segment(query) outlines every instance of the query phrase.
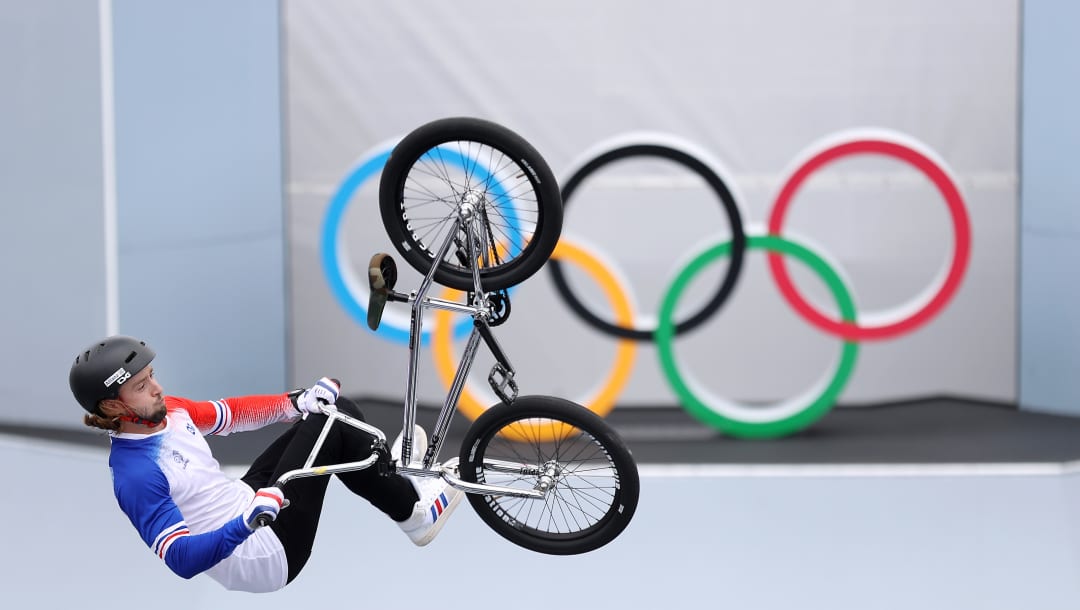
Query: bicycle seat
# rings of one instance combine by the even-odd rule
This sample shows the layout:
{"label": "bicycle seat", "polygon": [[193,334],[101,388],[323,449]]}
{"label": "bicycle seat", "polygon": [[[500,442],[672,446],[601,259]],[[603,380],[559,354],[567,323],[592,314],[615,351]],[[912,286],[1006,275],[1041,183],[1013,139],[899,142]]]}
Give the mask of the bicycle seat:
{"label": "bicycle seat", "polygon": [[377,330],[380,324],[383,311],[396,283],[397,277],[396,263],[389,254],[377,253],[371,259],[369,263],[369,299],[367,315],[367,324],[371,330]]}

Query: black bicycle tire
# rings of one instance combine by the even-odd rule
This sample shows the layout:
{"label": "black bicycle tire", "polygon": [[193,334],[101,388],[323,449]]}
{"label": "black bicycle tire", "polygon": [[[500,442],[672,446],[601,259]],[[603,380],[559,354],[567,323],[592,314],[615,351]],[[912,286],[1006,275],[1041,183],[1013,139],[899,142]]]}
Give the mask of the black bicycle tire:
{"label": "black bicycle tire", "polygon": [[551,555],[569,555],[589,552],[609,543],[622,533],[629,524],[636,510],[640,491],[640,481],[636,464],[628,447],[611,426],[593,412],[571,401],[549,396],[521,396],[511,404],[501,403],[485,411],[469,428],[462,444],[459,465],[460,477],[467,482],[481,482],[478,472],[491,441],[505,426],[518,420],[538,417],[559,420],[582,430],[594,439],[609,460],[617,477],[610,504],[597,522],[580,532],[560,533],[542,532],[516,520],[513,516],[502,517],[496,497],[478,493],[468,493],[468,499],[479,517],[500,536],[524,548]]}
{"label": "black bicycle tire", "polygon": [[[424,153],[440,145],[458,141],[482,144],[498,150],[522,166],[537,198],[538,218],[533,238],[522,252],[504,264],[480,270],[481,286],[486,291],[502,290],[521,283],[540,270],[550,257],[558,241],[562,226],[562,201],[556,178],[547,163],[537,150],[521,136],[500,124],[472,117],[450,117],[429,122],[408,133],[393,149],[382,171],[379,189],[380,210],[385,230],[398,252],[408,264],[422,274],[427,274],[434,260],[427,249],[421,246],[412,234],[402,211],[405,182],[409,172]],[[471,272],[449,266],[439,261],[433,278],[439,284],[453,288],[470,291],[475,289]]]}

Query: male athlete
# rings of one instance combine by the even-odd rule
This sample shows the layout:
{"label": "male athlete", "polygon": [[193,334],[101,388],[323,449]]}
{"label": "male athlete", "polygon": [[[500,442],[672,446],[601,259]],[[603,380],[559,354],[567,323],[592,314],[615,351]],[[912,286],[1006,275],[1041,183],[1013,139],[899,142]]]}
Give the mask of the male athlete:
{"label": "male athlete", "polygon": [[[164,394],[154,375],[152,363],[156,353],[145,342],[126,336],[110,336],[79,352],[70,370],[69,383],[76,400],[85,409],[84,424],[109,431],[111,442],[109,462],[116,499],[146,544],[175,573],[187,579],[204,572],[228,589],[256,592],[276,591],[295,579],[310,556],[329,479],[328,475],[294,479],[284,485],[284,493],[273,485],[283,473],[302,467],[327,419],[318,406],[321,400],[360,420],[362,415],[354,403],[339,396],[339,382],[325,377],[310,388],[283,394],[245,396],[211,401],[196,401]],[[350,489],[396,521],[416,545],[426,545],[436,536],[464,494],[439,478],[409,478],[396,474],[380,475],[375,468],[335,475]],[[231,479],[222,472],[203,436],[253,430],[277,422],[296,422],[266,448],[241,479]],[[374,438],[350,425],[334,424],[314,464],[353,462],[368,458]],[[414,436],[413,460],[427,451],[427,435],[417,426]],[[268,527],[256,527],[260,514],[274,519]],[[390,453],[400,461],[400,437]]]}

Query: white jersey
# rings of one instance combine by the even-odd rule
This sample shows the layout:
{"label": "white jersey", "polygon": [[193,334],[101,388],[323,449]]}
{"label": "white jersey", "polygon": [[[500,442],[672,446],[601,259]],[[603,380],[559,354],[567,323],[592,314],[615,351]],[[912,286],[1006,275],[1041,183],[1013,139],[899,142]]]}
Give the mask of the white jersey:
{"label": "white jersey", "polygon": [[121,508],[128,516],[146,543],[176,573],[187,578],[205,572],[228,589],[258,592],[278,590],[287,583],[288,567],[283,546],[271,528],[261,528],[252,533],[243,522],[242,514],[256,494],[245,482],[226,477],[203,437],[207,433],[225,434],[294,418],[298,415],[284,395],[240,398],[201,403],[166,396],[168,411],[164,429],[149,435],[125,433],[113,435],[110,459],[115,493]]}

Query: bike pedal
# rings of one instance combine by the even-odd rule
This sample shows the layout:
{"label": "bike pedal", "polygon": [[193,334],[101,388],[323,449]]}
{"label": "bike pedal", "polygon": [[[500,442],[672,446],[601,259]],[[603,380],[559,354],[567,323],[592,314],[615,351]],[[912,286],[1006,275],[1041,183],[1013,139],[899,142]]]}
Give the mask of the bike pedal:
{"label": "bike pedal", "polygon": [[512,404],[517,398],[519,391],[518,386],[514,378],[514,371],[506,368],[497,362],[492,368],[488,377],[488,381],[491,388],[502,401],[507,404]]}

